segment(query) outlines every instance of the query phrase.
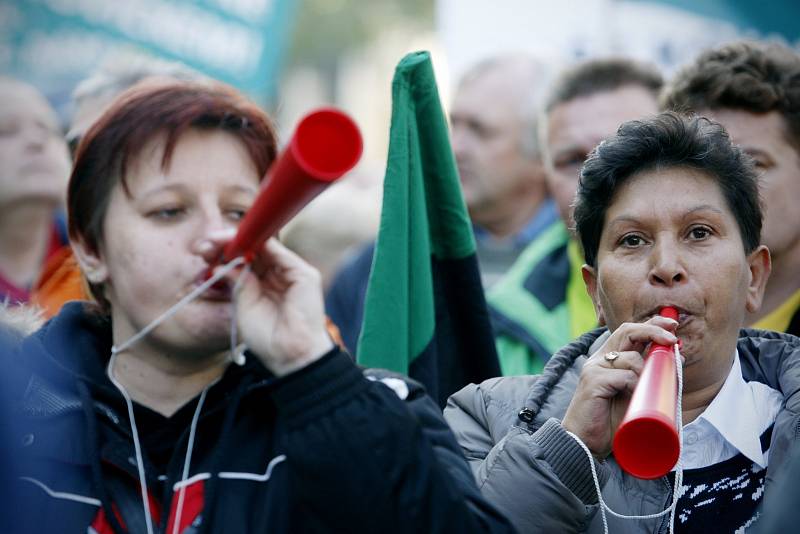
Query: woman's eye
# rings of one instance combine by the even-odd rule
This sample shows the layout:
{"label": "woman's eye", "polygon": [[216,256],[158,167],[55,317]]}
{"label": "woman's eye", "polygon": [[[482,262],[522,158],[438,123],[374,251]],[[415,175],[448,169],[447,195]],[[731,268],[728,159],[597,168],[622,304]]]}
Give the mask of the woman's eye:
{"label": "woman's eye", "polygon": [[155,210],[151,211],[148,215],[150,217],[159,220],[167,221],[168,220],[173,220],[181,216],[185,212],[184,208],[176,207],[171,207],[167,208],[162,208]]}
{"label": "woman's eye", "polygon": [[695,227],[690,230],[690,236],[692,239],[699,240],[705,239],[711,235],[711,231],[707,228],[703,227]]}
{"label": "woman's eye", "polygon": [[630,234],[625,236],[620,240],[620,244],[625,247],[630,248],[635,248],[640,246],[644,244],[644,240],[640,235]]}
{"label": "woman's eye", "polygon": [[239,221],[243,219],[245,215],[247,210],[243,209],[231,209],[227,211],[228,217],[235,221]]}

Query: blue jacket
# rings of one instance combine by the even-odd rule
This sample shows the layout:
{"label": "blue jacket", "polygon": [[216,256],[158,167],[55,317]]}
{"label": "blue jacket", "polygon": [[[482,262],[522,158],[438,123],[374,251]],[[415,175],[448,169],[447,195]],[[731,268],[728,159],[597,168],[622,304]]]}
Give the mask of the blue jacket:
{"label": "blue jacket", "polygon": [[[276,379],[252,356],[243,367],[231,365],[217,384],[210,388],[200,416],[183,507],[182,533],[211,532],[508,532],[512,528],[479,494],[468,466],[434,402],[415,383],[387,373],[360,371],[346,354],[334,349],[320,360],[288,376]],[[67,304],[61,313],[22,343],[11,364],[24,372],[16,392],[20,409],[14,430],[20,469],[17,489],[24,504],[18,523],[21,532],[85,533],[90,532],[145,532],[145,522],[128,416],[121,396],[104,373],[111,347],[110,324],[78,303]],[[146,457],[145,464],[156,531],[168,533],[165,517],[174,515],[175,485],[181,481],[189,428],[174,444],[171,460],[160,481]]]}

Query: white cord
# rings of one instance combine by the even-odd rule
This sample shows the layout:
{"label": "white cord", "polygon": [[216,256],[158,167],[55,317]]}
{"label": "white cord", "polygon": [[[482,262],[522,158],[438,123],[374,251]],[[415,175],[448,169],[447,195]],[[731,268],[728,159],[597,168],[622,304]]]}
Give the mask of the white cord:
{"label": "white cord", "polygon": [[[122,384],[118,382],[114,376],[113,369],[117,354],[113,353],[108,363],[107,373],[111,381],[121,393],[125,399],[129,417],[137,462],[137,466],[147,529],[147,534],[153,534],[153,530],[149,504],[147,485],[145,474],[142,451],[135,420],[133,404],[127,391]],[[201,393],[191,424],[189,438],[182,476],[182,483],[187,479],[190,465],[197,424],[207,392],[218,380],[216,380],[206,386]],[[177,534],[182,513],[185,485],[181,485],[173,528],[173,534]]]}
{"label": "white cord", "polygon": [[114,385],[121,393],[125,399],[129,417],[134,444],[141,492],[145,516],[146,525],[148,534],[153,534],[153,529],[148,496],[147,484],[145,476],[143,460],[137,427],[135,422],[133,405],[129,395],[124,387],[115,379],[113,371],[113,365],[117,355],[112,351],[111,357],[108,364],[107,373],[111,381]]}
{"label": "white cord", "polygon": [[241,367],[245,362],[244,350],[238,351],[237,348],[237,329],[236,300],[238,297],[239,290],[244,281],[246,274],[251,269],[247,264],[238,277],[234,285],[232,293],[234,298],[232,309],[230,331],[230,355],[233,362]]}
{"label": "white cord", "polygon": [[[191,424],[190,431],[182,475],[182,482],[184,482],[188,479],[197,425],[203,404],[208,390],[215,381],[202,390]],[[179,534],[179,528],[183,505],[185,491],[187,486],[186,484],[181,484],[179,492],[174,523],[173,526],[172,534]]]}
{"label": "white cord", "polygon": [[137,342],[165,321],[173,316],[184,306],[199,296],[212,286],[231,271],[245,262],[244,258],[239,257],[219,268],[216,273],[190,293],[181,299],[175,304],[133,336],[124,342],[119,346],[112,346],[111,350],[113,354],[123,351]]}
{"label": "white cord", "polygon": [[[142,452],[134,415],[133,403],[126,389],[114,377],[113,369],[117,354],[131,347],[164,322],[176,314],[179,310],[202,294],[215,283],[237,267],[245,263],[244,258],[239,257],[219,268],[215,274],[152,321],[140,331],[118,346],[112,346],[110,358],[107,369],[107,373],[112,383],[122,394],[126,402],[133,438],[147,530],[147,534],[153,534],[153,529]],[[218,379],[205,386],[201,394],[191,424],[188,444],[184,464],[172,534],[177,534],[181,518],[185,491],[185,482],[188,478],[197,424],[208,389],[216,383]],[[231,327],[231,359],[240,366],[244,363],[244,355],[236,353],[236,294],[249,267],[246,267],[237,279],[232,292],[233,296]]]}
{"label": "white cord", "polygon": [[682,365],[679,349],[676,343],[674,350],[677,375],[677,383],[676,424],[678,428],[679,440],[679,454],[673,491],[673,502],[668,508],[658,513],[645,515],[625,515],[617,513],[608,506],[603,499],[598,477],[592,454],[583,441],[576,435],[571,432],[567,432],[581,447],[587,454],[600,508],[604,534],[609,534],[606,511],[617,518],[626,519],[651,519],[670,514],[670,533],[674,534],[674,522],[677,505],[682,493],[683,475],[682,462],[680,456],[683,446],[682,401],[683,384]]}

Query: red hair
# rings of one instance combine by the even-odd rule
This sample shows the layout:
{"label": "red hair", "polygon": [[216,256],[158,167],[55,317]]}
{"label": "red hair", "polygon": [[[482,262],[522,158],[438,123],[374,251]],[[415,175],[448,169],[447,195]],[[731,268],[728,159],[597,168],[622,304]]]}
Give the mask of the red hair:
{"label": "red hair", "polygon": [[[85,134],[75,154],[75,160],[68,187],[68,231],[71,239],[80,241],[93,252],[97,252],[112,190],[119,182],[128,194],[126,171],[130,162],[136,158],[144,147],[157,136],[164,135],[166,140],[161,165],[167,171],[175,146],[182,135],[189,129],[222,130],[236,136],[244,145],[259,175],[263,177],[276,156],[277,144],[273,126],[268,116],[253,103],[229,86],[220,83],[176,82],[164,83],[144,82],[124,92]],[[92,287],[92,292],[102,304],[103,300],[97,287]]]}

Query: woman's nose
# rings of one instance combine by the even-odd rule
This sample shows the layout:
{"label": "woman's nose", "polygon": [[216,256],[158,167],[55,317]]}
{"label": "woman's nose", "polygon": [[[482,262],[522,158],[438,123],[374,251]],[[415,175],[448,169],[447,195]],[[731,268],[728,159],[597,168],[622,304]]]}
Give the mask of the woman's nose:
{"label": "woman's nose", "polygon": [[212,229],[205,232],[194,241],[192,245],[192,252],[202,257],[208,264],[217,261],[221,256],[225,246],[228,242],[232,240],[236,233],[236,228],[218,228]]}
{"label": "woman's nose", "polygon": [[652,263],[649,275],[652,284],[670,286],[686,281],[687,275],[685,268],[680,255],[680,248],[677,243],[673,243],[668,240],[661,240],[656,243],[651,257]]}

